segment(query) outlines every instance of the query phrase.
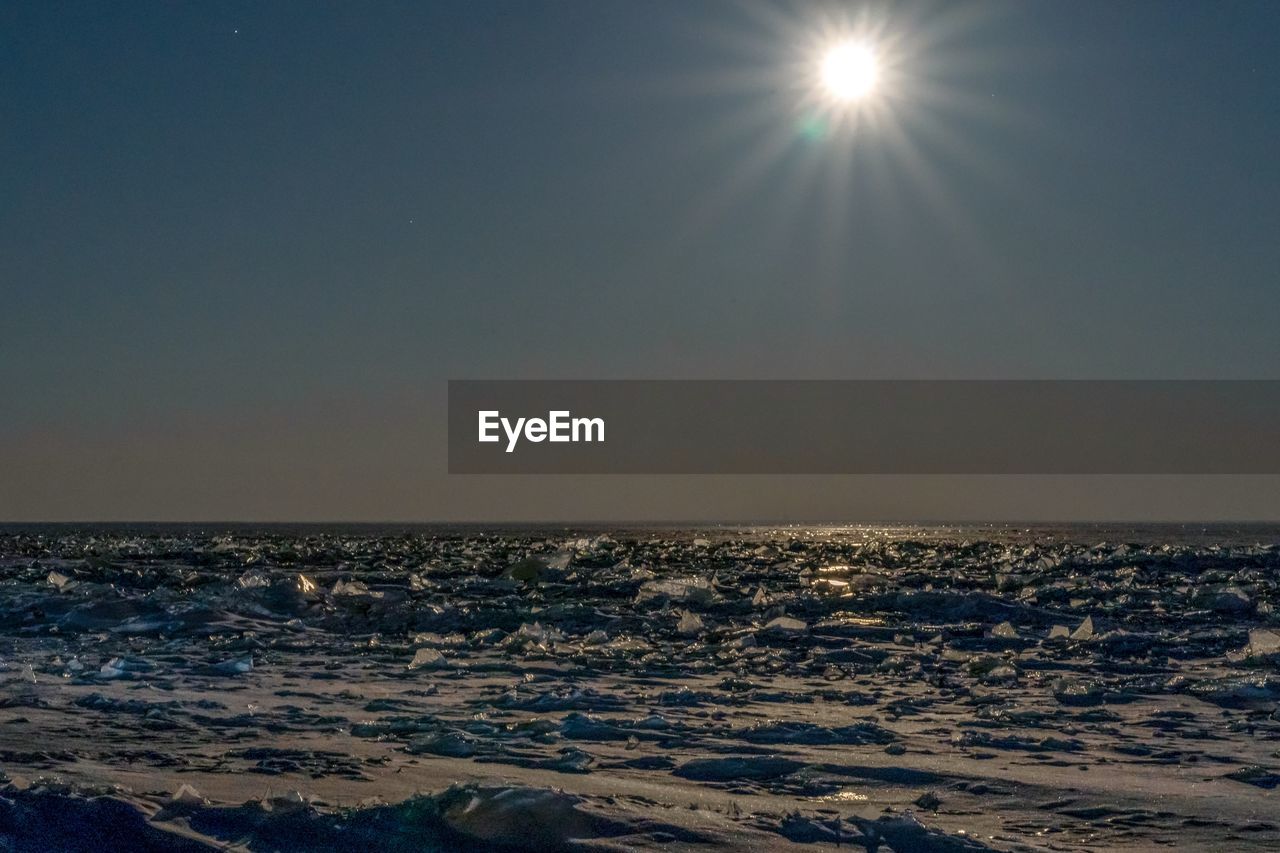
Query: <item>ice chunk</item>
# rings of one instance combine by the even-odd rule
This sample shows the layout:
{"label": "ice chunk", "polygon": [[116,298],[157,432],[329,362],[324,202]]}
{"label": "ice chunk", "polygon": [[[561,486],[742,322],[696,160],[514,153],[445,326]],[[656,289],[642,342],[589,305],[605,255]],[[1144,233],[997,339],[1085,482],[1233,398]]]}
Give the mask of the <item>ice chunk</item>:
{"label": "ice chunk", "polygon": [[415,735],[405,749],[411,754],[427,754],[458,758],[467,758],[477,754],[477,744],[474,738],[463,732],[454,731]]}
{"label": "ice chunk", "polygon": [[1008,621],[1004,621],[994,627],[991,632],[992,638],[1007,639],[1018,639],[1019,635],[1013,625]]}
{"label": "ice chunk", "polygon": [[1249,631],[1249,642],[1246,648],[1246,657],[1253,659],[1264,659],[1280,655],[1280,632],[1270,629],[1256,628]]}
{"label": "ice chunk", "polygon": [[410,670],[414,670],[426,668],[448,668],[450,664],[443,654],[437,650],[429,648],[422,648],[417,650],[414,657],[406,667]]}
{"label": "ice chunk", "polygon": [[1095,629],[1091,615],[1086,617],[1070,636],[1070,639],[1076,641],[1088,641],[1093,637]]}
{"label": "ice chunk", "polygon": [[595,629],[588,634],[582,641],[583,645],[588,646],[598,646],[603,645],[609,641],[609,636],[607,632],[601,629]]}
{"label": "ice chunk", "polygon": [[862,573],[849,577],[848,583],[851,590],[862,592],[870,590],[887,584],[889,579],[884,575],[877,573]]}
{"label": "ice chunk", "polygon": [[776,633],[792,634],[808,632],[808,625],[804,621],[786,616],[780,616],[773,619],[765,625],[763,630]]}
{"label": "ice chunk", "polygon": [[1223,707],[1234,708],[1252,708],[1274,710],[1276,701],[1280,698],[1280,680],[1269,674],[1260,673],[1243,677],[1232,677],[1202,681],[1190,684],[1190,692],[1204,700]]}
{"label": "ice chunk", "polygon": [[645,717],[637,720],[634,724],[636,728],[655,730],[665,730],[671,728],[671,722],[659,714],[652,713]]}
{"label": "ice chunk", "polygon": [[98,677],[104,679],[114,679],[123,677],[128,673],[123,665],[123,661],[119,658],[113,658],[103,664],[98,673]]}
{"label": "ice chunk", "polygon": [[1007,683],[1016,681],[1018,676],[1018,672],[1016,668],[1008,664],[1001,664],[991,669],[983,679],[985,683],[992,684]]}
{"label": "ice chunk", "polygon": [[235,585],[241,589],[254,589],[265,588],[269,586],[271,582],[269,575],[262,571],[258,570],[250,570],[243,573],[237,580]]}
{"label": "ice chunk", "polygon": [[1267,789],[1274,789],[1280,786],[1280,773],[1259,765],[1248,765],[1230,773],[1225,774],[1223,778],[1229,779]]}
{"label": "ice chunk", "polygon": [[596,760],[591,754],[575,747],[561,748],[557,757],[540,763],[539,766],[567,773],[586,773]]}
{"label": "ice chunk", "polygon": [[831,578],[819,578],[813,582],[812,588],[815,592],[827,595],[833,595],[838,596],[846,594],[850,591],[850,585],[848,581]]}
{"label": "ice chunk", "polygon": [[903,816],[883,816],[873,821],[856,817],[852,818],[869,841],[866,845],[868,850],[877,849],[884,842],[895,851],[914,851],[920,853],[958,853],[962,851],[989,851],[994,849],[962,835],[950,835],[927,828],[908,811]]}
{"label": "ice chunk", "polygon": [[1104,686],[1097,681],[1069,678],[1057,679],[1053,686],[1053,694],[1056,700],[1065,705],[1082,707],[1098,705],[1104,703],[1106,692]]}
{"label": "ice chunk", "polygon": [[64,591],[74,585],[74,581],[69,577],[56,571],[50,571],[45,580],[60,591]]}
{"label": "ice chunk", "polygon": [[376,595],[368,589],[366,584],[360,581],[354,581],[345,582],[339,579],[335,584],[331,591],[331,595],[335,597],[342,596],[347,596],[351,597],[362,596],[370,597]]}
{"label": "ice chunk", "polygon": [[941,803],[941,799],[932,791],[928,791],[913,801],[916,806],[923,809],[936,812]]}
{"label": "ice chunk", "polygon": [[509,635],[501,629],[495,627],[485,629],[472,635],[470,641],[473,646],[483,647],[497,645]]}
{"label": "ice chunk", "polygon": [[677,627],[677,632],[684,636],[695,636],[701,633],[705,628],[702,618],[688,610],[683,612]]}
{"label": "ice chunk", "polygon": [[544,646],[549,643],[562,641],[565,637],[558,629],[545,627],[539,622],[525,623],[511,636],[510,641],[516,645],[531,643],[535,645]]}
{"label": "ice chunk", "polygon": [[212,668],[219,673],[229,675],[237,675],[247,673],[253,671],[253,657],[251,655],[220,662]]}
{"label": "ice chunk", "polygon": [[490,846],[526,850],[561,850],[570,848],[572,839],[590,838],[597,834],[590,816],[577,808],[578,797],[545,789],[480,787],[452,790],[440,797],[442,818],[455,830]]}
{"label": "ice chunk", "polygon": [[195,788],[183,782],[178,788],[171,797],[170,802],[174,804],[189,805],[203,805],[208,802]]}
{"label": "ice chunk", "polygon": [[511,579],[526,582],[535,582],[543,575],[547,568],[547,563],[539,557],[526,557],[509,566],[506,573]]}
{"label": "ice chunk", "polygon": [[1242,613],[1252,611],[1254,604],[1247,594],[1237,587],[1224,587],[1222,588],[1202,588],[1195,591],[1192,598],[1194,605],[1212,610],[1219,613]]}
{"label": "ice chunk", "polygon": [[308,809],[311,804],[311,799],[295,789],[291,789],[282,794],[271,797],[261,801],[265,811],[269,811],[276,815],[290,814]]}
{"label": "ice chunk", "polygon": [[134,677],[139,673],[151,670],[153,665],[144,660],[120,657],[114,657],[102,665],[97,676],[102,679],[112,679]]}
{"label": "ice chunk", "polygon": [[702,606],[712,603],[716,597],[715,591],[705,579],[697,578],[679,578],[675,579],[653,580],[642,584],[636,596],[635,603],[642,604],[659,600],[689,605]]}

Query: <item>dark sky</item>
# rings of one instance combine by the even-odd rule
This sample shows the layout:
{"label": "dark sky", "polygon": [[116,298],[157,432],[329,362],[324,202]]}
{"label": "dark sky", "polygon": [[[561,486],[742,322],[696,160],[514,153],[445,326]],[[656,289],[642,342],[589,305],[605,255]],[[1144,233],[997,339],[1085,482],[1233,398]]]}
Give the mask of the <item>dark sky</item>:
{"label": "dark sky", "polygon": [[[449,378],[1277,378],[1280,343],[1280,2],[1043,2],[886,5],[612,0],[424,3],[4,3],[0,21],[0,519],[79,519],[1280,518],[1280,478],[448,478],[444,472],[444,381]],[[887,79],[856,122],[815,133],[809,79],[825,38],[867,26],[884,50]]]}

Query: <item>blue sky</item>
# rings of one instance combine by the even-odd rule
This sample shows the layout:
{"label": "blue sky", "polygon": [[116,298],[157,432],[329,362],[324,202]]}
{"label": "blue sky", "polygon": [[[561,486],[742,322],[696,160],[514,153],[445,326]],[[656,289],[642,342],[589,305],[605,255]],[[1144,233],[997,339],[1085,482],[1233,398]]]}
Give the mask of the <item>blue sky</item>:
{"label": "blue sky", "polygon": [[[0,290],[1,463],[13,473],[0,491],[2,517],[404,518],[585,517],[601,505],[617,517],[841,515],[846,509],[879,517],[1007,514],[1027,484],[983,487],[983,501],[937,502],[955,486],[898,481],[882,514],[856,478],[767,489],[745,506],[733,481],[677,481],[463,481],[443,475],[443,380],[468,377],[759,377],[1276,378],[1280,210],[1280,6],[1274,3],[1050,2],[882,5],[742,2],[449,2],[423,3],[8,3],[0,12]],[[896,68],[865,121],[817,138],[804,134],[807,68],[825,38],[844,29],[873,32]],[[1267,478],[1244,489],[1175,484],[1161,515],[1274,517],[1280,490]],[[1132,515],[1144,489],[1134,485],[1130,507],[1040,499],[1038,517]]]}

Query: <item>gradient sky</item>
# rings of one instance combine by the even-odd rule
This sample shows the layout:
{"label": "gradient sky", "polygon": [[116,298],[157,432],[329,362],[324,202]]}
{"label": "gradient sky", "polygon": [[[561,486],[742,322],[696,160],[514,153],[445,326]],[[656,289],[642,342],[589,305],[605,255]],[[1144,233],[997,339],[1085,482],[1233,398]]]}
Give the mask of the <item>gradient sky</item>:
{"label": "gradient sky", "polygon": [[[584,0],[425,3],[5,3],[0,20],[0,519],[143,519],[1280,518],[1280,478],[448,477],[444,472],[444,381],[449,378],[1277,378],[1280,361],[1280,3],[1064,2],[877,4]],[[844,25],[871,28],[894,59],[883,102],[859,126],[819,134],[804,101],[817,46]]]}

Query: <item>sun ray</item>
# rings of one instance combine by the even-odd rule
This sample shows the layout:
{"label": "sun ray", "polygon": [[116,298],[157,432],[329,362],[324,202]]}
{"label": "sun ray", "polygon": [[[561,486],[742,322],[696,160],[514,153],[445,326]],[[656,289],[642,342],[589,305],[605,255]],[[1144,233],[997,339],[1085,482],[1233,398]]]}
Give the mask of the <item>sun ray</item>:
{"label": "sun ray", "polygon": [[700,131],[682,141],[682,150],[704,179],[701,190],[689,197],[684,214],[673,223],[669,252],[683,253],[757,197],[768,206],[768,222],[784,250],[804,228],[810,232],[822,286],[838,287],[852,268],[853,248],[874,234],[891,235],[890,218],[899,230],[927,220],[946,233],[947,243],[978,270],[997,272],[980,223],[965,206],[964,187],[977,181],[1009,191],[1016,177],[995,155],[985,154],[978,143],[984,133],[1019,132],[1031,124],[1014,110],[966,84],[988,73],[992,59],[982,55],[968,36],[984,24],[984,12],[948,4],[914,4],[815,9],[813,4],[743,0],[737,16],[719,16],[697,33],[717,58],[679,86],[672,82],[672,94],[716,104]]}

